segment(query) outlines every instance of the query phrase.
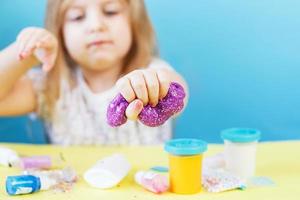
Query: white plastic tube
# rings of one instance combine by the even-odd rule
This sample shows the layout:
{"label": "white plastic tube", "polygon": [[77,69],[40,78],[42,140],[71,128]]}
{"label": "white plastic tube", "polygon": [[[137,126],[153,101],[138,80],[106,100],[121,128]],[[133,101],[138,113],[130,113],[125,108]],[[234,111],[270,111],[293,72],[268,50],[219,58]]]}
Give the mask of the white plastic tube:
{"label": "white plastic tube", "polygon": [[119,154],[114,154],[114,155],[107,157],[103,158],[103,159],[98,161],[95,165],[84,173],[84,179],[92,186],[98,188],[105,189],[113,187],[117,185],[128,173],[131,167],[129,163],[125,157],[123,155]]}

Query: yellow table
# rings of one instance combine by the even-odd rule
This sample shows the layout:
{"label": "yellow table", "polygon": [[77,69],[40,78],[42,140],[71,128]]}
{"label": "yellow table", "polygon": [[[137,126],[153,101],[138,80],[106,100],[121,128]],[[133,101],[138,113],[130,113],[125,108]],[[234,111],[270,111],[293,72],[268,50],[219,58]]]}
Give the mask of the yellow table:
{"label": "yellow table", "polygon": [[[271,178],[277,185],[269,187],[251,188],[244,191],[237,190],[220,193],[210,193],[204,192],[194,195],[178,195],[170,193],[165,193],[161,195],[152,194],[135,184],[133,177],[135,171],[159,165],[167,166],[168,160],[167,155],[161,146],[151,147],[120,147],[116,148],[106,147],[62,147],[47,145],[34,145],[0,144],[0,146],[5,146],[16,150],[18,153],[28,155],[57,155],[62,152],[68,163],[75,168],[80,177],[78,183],[76,183],[72,191],[65,193],[53,193],[53,191],[42,191],[32,194],[12,197],[6,194],[5,187],[5,180],[7,175],[16,175],[21,174],[19,170],[0,166],[0,200],[17,199],[31,199],[44,200],[51,199],[60,200],[58,199],[78,200],[82,199],[89,200],[114,200],[118,199],[127,200],[170,199],[174,200],[179,199],[197,199],[201,200],[210,199],[228,199],[232,200],[239,199],[276,199],[281,200],[300,199],[300,141],[286,142],[263,143],[259,144],[258,148],[257,167],[257,175]],[[125,154],[132,165],[132,169],[130,173],[121,183],[119,187],[106,190],[96,189],[91,187],[83,180],[82,175],[86,169],[92,166],[95,162],[103,157],[117,152]],[[209,145],[208,150],[205,155],[210,155],[222,151],[223,145]]]}

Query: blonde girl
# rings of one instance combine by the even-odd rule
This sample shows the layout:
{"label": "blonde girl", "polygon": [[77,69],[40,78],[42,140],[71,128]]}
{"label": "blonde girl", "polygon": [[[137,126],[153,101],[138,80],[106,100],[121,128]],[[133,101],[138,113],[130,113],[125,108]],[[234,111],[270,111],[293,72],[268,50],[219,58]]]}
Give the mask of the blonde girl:
{"label": "blonde girl", "polygon": [[[154,128],[147,127],[140,123],[137,118],[144,105],[149,104],[155,106],[167,93],[171,81],[177,81],[188,89],[183,79],[170,65],[158,58],[154,31],[142,0],[48,0],[45,28],[29,27],[21,30],[17,37],[16,41],[0,52],[0,116],[7,116],[25,114],[35,111],[44,121],[50,143],[63,145],[90,144],[120,145],[137,144],[159,144],[172,136],[172,118],[162,126]],[[126,116],[130,121],[118,128],[109,127],[106,122],[106,109],[109,102],[114,98],[117,93],[121,93],[130,103],[126,111]],[[42,67],[34,67],[38,65]]]}

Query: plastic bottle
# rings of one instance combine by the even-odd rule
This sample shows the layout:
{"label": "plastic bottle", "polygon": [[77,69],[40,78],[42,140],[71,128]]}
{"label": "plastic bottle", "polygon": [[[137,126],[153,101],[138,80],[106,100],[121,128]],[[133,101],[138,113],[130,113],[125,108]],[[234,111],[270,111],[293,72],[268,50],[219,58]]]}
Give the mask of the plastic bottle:
{"label": "plastic bottle", "polygon": [[160,174],[150,171],[138,171],[135,175],[135,181],[144,188],[152,192],[157,193],[161,193],[167,191],[169,187],[167,177],[164,176]]}

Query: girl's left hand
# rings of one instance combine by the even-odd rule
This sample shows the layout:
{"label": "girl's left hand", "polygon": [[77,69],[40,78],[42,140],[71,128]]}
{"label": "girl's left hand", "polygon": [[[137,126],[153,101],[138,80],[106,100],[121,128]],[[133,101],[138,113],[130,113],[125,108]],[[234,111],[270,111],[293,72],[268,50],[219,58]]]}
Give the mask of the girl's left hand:
{"label": "girl's left hand", "polygon": [[142,110],[145,105],[149,104],[153,107],[157,105],[158,101],[166,96],[171,82],[172,73],[177,73],[169,69],[162,68],[160,69],[151,69],[135,70],[124,76],[118,80],[116,84],[120,92],[123,96],[129,103],[129,105],[126,110],[126,117],[132,120],[136,120],[139,114]]}

